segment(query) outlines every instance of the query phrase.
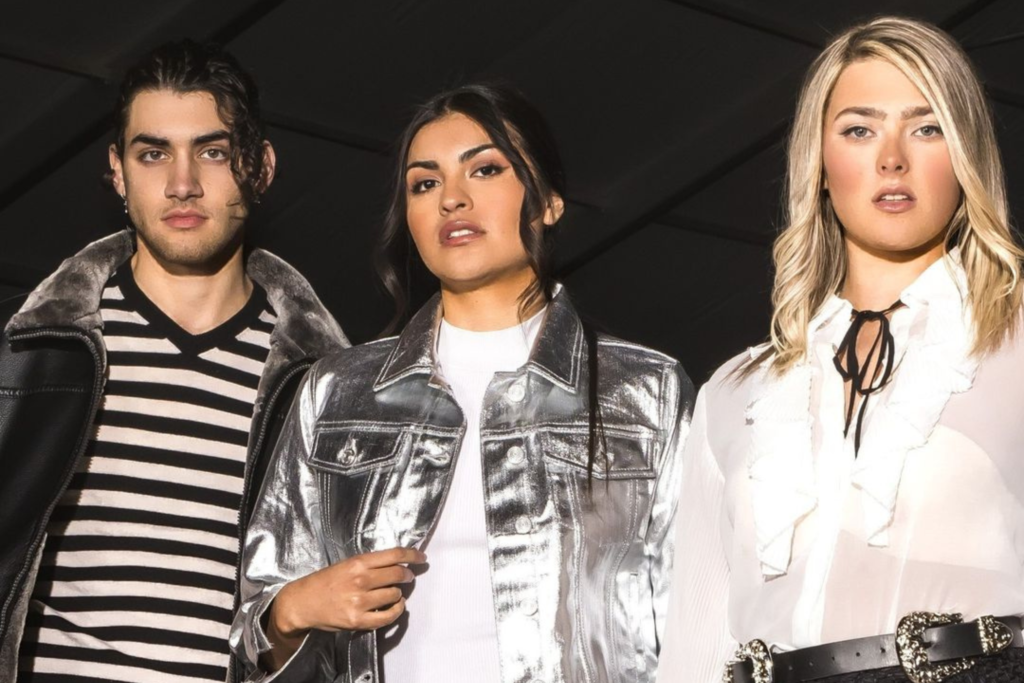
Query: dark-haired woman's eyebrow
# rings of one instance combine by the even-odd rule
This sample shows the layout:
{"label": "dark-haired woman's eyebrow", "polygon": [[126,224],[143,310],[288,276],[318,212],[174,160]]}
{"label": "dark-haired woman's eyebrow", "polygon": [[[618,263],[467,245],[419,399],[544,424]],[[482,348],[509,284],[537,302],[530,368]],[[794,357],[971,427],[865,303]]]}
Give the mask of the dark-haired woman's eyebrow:
{"label": "dark-haired woman's eyebrow", "polygon": [[459,162],[464,163],[480,153],[489,149],[496,148],[496,145],[492,143],[486,143],[465,151],[459,155]]}
{"label": "dark-haired woman's eyebrow", "polygon": [[422,168],[434,171],[439,170],[439,164],[435,161],[413,161],[408,164],[406,170],[407,173],[414,168]]}

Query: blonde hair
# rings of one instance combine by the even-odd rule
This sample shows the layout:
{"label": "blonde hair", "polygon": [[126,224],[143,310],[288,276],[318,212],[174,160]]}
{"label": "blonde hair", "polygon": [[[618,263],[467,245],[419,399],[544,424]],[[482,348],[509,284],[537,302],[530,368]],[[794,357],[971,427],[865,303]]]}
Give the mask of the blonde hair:
{"label": "blonde hair", "polygon": [[806,357],[808,325],[828,297],[837,291],[845,278],[847,265],[842,230],[825,188],[822,155],[823,121],[835,83],[847,65],[862,60],[879,58],[895,66],[917,87],[930,104],[943,131],[955,174],[962,190],[960,203],[947,229],[946,250],[958,245],[967,277],[973,325],[973,354],[981,354],[996,349],[1013,329],[1021,303],[1020,265],[1023,254],[1010,229],[1004,177],[988,102],[968,57],[948,34],[927,23],[896,17],[882,17],[852,28],[833,40],[811,66],[800,95],[788,149],[786,225],[772,248],[776,268],[772,300],[771,346],[762,357],[776,374],[782,374]]}

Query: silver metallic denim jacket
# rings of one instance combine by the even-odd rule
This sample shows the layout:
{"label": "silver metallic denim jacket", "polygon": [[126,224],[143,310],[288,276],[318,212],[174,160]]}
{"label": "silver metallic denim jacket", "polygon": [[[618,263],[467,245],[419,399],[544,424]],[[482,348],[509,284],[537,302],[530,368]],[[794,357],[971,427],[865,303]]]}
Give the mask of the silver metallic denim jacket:
{"label": "silver metallic denim jacket", "polygon": [[[653,680],[666,611],[673,556],[673,524],[680,482],[680,456],[688,428],[695,390],[677,361],[645,347],[598,336],[598,391],[606,447],[587,486],[588,434],[586,343],[580,321],[563,291],[553,299],[527,365],[514,372],[496,373],[486,392],[480,434],[492,581],[502,682],[640,682]],[[465,429],[464,416],[436,367],[434,350],[439,308],[436,297],[415,316],[401,336],[345,350],[314,365],[298,394],[270,465],[244,548],[241,607],[231,630],[232,648],[254,668],[249,680],[375,682],[380,680],[376,638],[373,632],[312,632],[285,667],[271,677],[258,668],[258,655],[271,648],[260,619],[284,584],[356,554],[399,546],[419,546],[430,534],[443,507]],[[434,567],[428,571],[458,571],[458,567]]]}

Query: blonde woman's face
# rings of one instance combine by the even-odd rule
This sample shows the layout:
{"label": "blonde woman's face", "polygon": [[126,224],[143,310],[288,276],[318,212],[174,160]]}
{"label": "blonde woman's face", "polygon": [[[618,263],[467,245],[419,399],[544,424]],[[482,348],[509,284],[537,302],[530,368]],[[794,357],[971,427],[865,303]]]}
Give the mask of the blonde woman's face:
{"label": "blonde woman's face", "polygon": [[841,73],[833,91],[823,125],[823,159],[826,187],[838,218],[844,228],[847,245],[890,260],[908,260],[933,252],[941,255],[946,229],[958,205],[961,191],[953,170],[949,151],[938,120],[924,96],[898,68],[883,60],[873,59],[853,63]]}

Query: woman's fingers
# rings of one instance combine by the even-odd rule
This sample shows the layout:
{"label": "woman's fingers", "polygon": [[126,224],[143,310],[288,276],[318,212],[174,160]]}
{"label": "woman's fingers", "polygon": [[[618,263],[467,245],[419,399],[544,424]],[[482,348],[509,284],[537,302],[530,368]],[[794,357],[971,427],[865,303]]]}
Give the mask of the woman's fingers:
{"label": "woman's fingers", "polygon": [[426,562],[426,557],[424,553],[414,548],[392,548],[390,549],[370,552],[357,556],[362,562],[365,569],[372,569],[385,567],[398,564],[420,564]]}
{"label": "woman's fingers", "polygon": [[278,597],[278,612],[287,615],[288,619],[282,619],[282,632],[301,631],[316,628],[327,630],[357,630],[372,629],[392,622],[404,609],[404,601],[399,585],[412,581],[415,575],[405,564],[425,562],[426,557],[420,550],[408,548],[395,548],[355,556],[323,569],[286,586]]}
{"label": "woman's fingers", "polygon": [[398,600],[392,604],[386,609],[366,613],[363,620],[364,625],[361,628],[365,630],[374,630],[388,625],[394,622],[405,610],[405,598],[400,596]]}
{"label": "woman's fingers", "polygon": [[371,590],[387,586],[409,583],[415,578],[415,574],[407,567],[403,565],[394,565],[372,570],[366,573],[366,582],[365,589]]}
{"label": "woman's fingers", "polygon": [[368,612],[378,610],[389,607],[403,598],[403,595],[400,589],[395,587],[389,587],[379,589],[365,593],[362,600],[364,609]]}

